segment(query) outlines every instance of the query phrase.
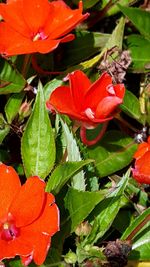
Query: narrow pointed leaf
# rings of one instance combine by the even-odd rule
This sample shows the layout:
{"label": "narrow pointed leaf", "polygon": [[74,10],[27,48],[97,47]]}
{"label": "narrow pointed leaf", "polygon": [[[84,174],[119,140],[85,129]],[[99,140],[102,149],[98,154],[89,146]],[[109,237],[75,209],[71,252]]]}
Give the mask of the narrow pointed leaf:
{"label": "narrow pointed leaf", "polygon": [[67,162],[57,166],[56,168],[51,175],[49,179],[46,187],[46,191],[48,192],[52,192],[55,194],[57,194],[63,186],[67,183],[69,179],[75,175],[86,165],[94,161],[92,160],[84,160],[86,161],[72,162]]}
{"label": "narrow pointed leaf", "polygon": [[37,96],[34,107],[33,112],[30,117],[26,126],[25,131],[22,138],[22,143],[21,147],[22,157],[26,175],[28,177],[32,175],[37,175],[44,179],[50,172],[53,167],[55,159],[55,146],[52,128],[50,122],[47,111],[45,105],[45,100],[41,83],[39,83]]}
{"label": "narrow pointed leaf", "polygon": [[108,197],[101,202],[100,202],[95,209],[92,214],[92,218],[96,219],[99,224],[99,232],[96,234],[94,242],[96,242],[98,239],[103,237],[103,236],[110,227],[112,224],[122,205],[121,199],[122,199],[124,191],[127,185],[129,178],[130,173],[128,170],[127,172],[120,181],[117,185],[117,189],[107,196]]}
{"label": "narrow pointed leaf", "polygon": [[[66,144],[67,151],[68,157],[68,161],[79,161],[83,160],[81,158],[80,152],[75,139],[73,135],[70,131],[66,123],[61,119],[61,123],[63,128]],[[85,180],[84,173],[82,170],[74,176],[72,180],[72,187],[78,190],[86,191],[85,190]]]}

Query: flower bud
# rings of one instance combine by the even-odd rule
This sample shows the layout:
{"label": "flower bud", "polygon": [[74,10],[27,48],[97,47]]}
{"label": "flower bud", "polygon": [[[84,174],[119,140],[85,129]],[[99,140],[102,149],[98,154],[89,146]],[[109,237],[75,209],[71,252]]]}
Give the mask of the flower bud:
{"label": "flower bud", "polygon": [[21,121],[25,118],[29,116],[31,113],[32,107],[31,109],[32,100],[31,102],[27,102],[27,101],[26,99],[24,103],[22,103],[22,104],[19,111],[19,120]]}
{"label": "flower bud", "polygon": [[90,233],[92,228],[90,224],[86,221],[81,223],[80,223],[76,229],[75,232],[77,236],[86,236]]}
{"label": "flower bud", "polygon": [[75,264],[77,260],[77,257],[75,253],[70,250],[65,256],[64,259],[66,263],[71,264]]}

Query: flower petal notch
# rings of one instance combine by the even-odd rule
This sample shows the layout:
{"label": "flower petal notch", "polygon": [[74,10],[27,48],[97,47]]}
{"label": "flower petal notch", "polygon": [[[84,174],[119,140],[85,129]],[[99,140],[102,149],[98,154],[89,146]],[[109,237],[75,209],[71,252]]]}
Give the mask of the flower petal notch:
{"label": "flower petal notch", "polygon": [[[125,93],[125,88],[123,84],[119,84],[113,85],[111,76],[106,72],[101,75],[99,79],[92,84],[86,75],[80,70],[76,70],[68,75],[69,82],[69,86],[61,86],[55,89],[50,96],[49,100],[47,102],[47,108],[53,112],[59,112],[57,113],[68,115],[72,119],[76,121],[81,127],[81,137],[82,141],[86,144],[85,130],[82,128],[88,129],[96,128],[99,123],[104,123],[103,133],[106,128],[106,123],[114,117],[117,112],[119,112],[118,106],[123,102],[123,98]],[[100,138],[102,137],[102,134],[99,134]],[[95,144],[92,141],[91,145]],[[99,141],[97,137],[96,142]]]}
{"label": "flower petal notch", "polygon": [[[44,261],[46,257],[48,250],[50,246],[51,238],[59,229],[59,211],[57,206],[53,195],[44,191],[45,187],[45,182],[36,176],[28,178],[25,184],[21,186],[19,178],[17,174],[13,168],[0,163],[0,183],[2,187],[3,194],[0,195],[1,203],[6,203],[0,216],[0,260],[9,258],[13,258],[16,256],[20,256],[24,265],[28,265],[33,259],[37,265],[41,265]],[[3,202],[4,194],[4,190],[6,197]],[[11,192],[9,189],[9,183],[11,186]]]}
{"label": "flower petal notch", "polygon": [[139,183],[144,184],[150,184],[150,136],[147,141],[148,142],[144,142],[139,145],[137,150],[134,155],[135,161],[134,168],[132,168],[132,175],[135,180]]}
{"label": "flower petal notch", "polygon": [[80,23],[90,15],[87,13],[82,15],[82,1],[79,2],[79,8],[74,10],[67,6],[63,0],[52,1],[44,0],[17,0],[15,1],[7,1],[7,4],[1,3],[0,6],[0,13],[3,19],[0,23],[0,53],[6,56],[10,56],[22,54],[28,54],[37,52],[42,53],[47,53],[52,51],[58,47],[59,43],[64,42],[70,41],[74,39],[74,34],[67,34],[71,31]]}

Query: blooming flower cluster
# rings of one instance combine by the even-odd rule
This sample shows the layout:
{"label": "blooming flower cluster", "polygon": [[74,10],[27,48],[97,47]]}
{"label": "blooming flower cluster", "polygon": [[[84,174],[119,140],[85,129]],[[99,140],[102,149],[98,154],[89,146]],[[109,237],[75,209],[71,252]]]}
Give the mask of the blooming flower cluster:
{"label": "blooming flower cluster", "polygon": [[135,154],[134,155],[135,161],[135,165],[132,171],[133,176],[139,183],[150,184],[150,136],[147,141],[148,142],[144,142],[139,145],[137,150]]}
{"label": "blooming flower cluster", "polygon": [[28,265],[33,260],[37,265],[41,265],[45,260],[51,241],[51,236],[55,234],[59,229],[59,212],[53,195],[44,191],[45,187],[45,182],[36,176],[28,178],[25,184],[21,186],[19,178],[15,170],[11,167],[1,164],[0,165],[0,187],[1,191],[0,198],[1,205],[0,214],[0,260],[8,258],[12,258],[18,255],[21,257],[23,264]]}
{"label": "blooming flower cluster", "polygon": [[84,20],[88,17],[88,13],[82,15],[82,2],[79,2],[79,9],[73,10],[66,5],[64,1],[60,0],[56,1],[40,0],[33,1],[35,0],[7,0],[6,4],[0,3],[0,14],[4,20],[0,24],[0,53],[9,56],[23,54],[28,54],[36,52],[47,53],[57,48],[59,43],[66,42],[70,41],[74,39],[74,34],[67,34],[78,24]]}

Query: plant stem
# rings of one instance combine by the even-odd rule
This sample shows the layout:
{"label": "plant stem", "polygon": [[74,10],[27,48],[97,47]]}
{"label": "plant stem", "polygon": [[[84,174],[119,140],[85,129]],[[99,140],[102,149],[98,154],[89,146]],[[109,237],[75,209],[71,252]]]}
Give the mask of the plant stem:
{"label": "plant stem", "polygon": [[28,55],[25,55],[23,64],[22,69],[22,71],[21,72],[25,79],[26,77],[26,76],[28,69],[30,65],[31,59],[31,54],[26,54]]}
{"label": "plant stem", "polygon": [[96,138],[92,140],[88,140],[86,136],[86,131],[87,129],[85,127],[81,126],[80,131],[80,136],[82,141],[85,145],[90,146],[95,145],[99,140],[100,142],[100,140],[103,136],[106,130],[108,125],[108,121],[104,123],[103,124],[102,128],[100,132]]}
{"label": "plant stem", "polygon": [[134,237],[138,232],[150,219],[150,214],[148,215],[147,216],[137,227],[136,227],[126,239],[126,241],[132,241],[132,240]]}

